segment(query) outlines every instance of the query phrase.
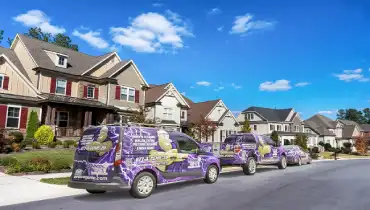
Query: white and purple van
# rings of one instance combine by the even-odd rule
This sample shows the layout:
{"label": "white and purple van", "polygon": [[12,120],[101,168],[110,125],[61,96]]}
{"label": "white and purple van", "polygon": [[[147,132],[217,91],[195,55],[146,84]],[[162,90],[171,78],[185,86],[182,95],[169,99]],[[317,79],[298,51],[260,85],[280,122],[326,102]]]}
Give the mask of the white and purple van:
{"label": "white and purple van", "polygon": [[79,141],[75,156],[72,175],[68,186],[74,188],[85,189],[90,193],[104,193],[104,192],[117,189],[128,188],[132,196],[138,198],[144,198],[150,196],[154,189],[159,185],[183,181],[198,179],[203,179],[207,183],[213,183],[217,181],[220,170],[220,162],[218,158],[211,153],[203,150],[197,142],[187,135],[180,132],[168,132],[164,130],[156,128],[125,125],[103,125],[105,126],[91,127],[84,131],[83,135]]}

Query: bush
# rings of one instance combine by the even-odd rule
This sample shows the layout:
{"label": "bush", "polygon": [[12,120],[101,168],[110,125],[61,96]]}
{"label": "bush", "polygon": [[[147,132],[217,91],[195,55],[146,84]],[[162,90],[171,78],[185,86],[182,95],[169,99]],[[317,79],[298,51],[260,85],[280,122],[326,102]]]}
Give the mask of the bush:
{"label": "bush", "polygon": [[342,152],[345,154],[350,154],[351,152],[351,148],[349,147],[342,147]]}
{"label": "bush", "polygon": [[321,140],[318,144],[323,147],[325,147],[325,143],[322,141]]}
{"label": "bush", "polygon": [[49,172],[51,168],[51,165],[48,159],[40,158],[32,158],[28,163],[28,167],[33,171],[38,171]]}
{"label": "bush", "polygon": [[41,125],[43,126],[39,127],[35,134],[35,138],[37,142],[41,145],[46,145],[54,140],[54,133],[51,127],[46,125]]}
{"label": "bush", "polygon": [[70,169],[70,161],[65,159],[57,159],[51,162],[51,170],[58,171],[62,170],[63,169]]}
{"label": "bush", "polygon": [[314,159],[318,159],[319,158],[319,154],[317,153],[312,153],[311,158]]}
{"label": "bush", "polygon": [[330,146],[327,150],[327,151],[332,152],[338,152],[341,150],[331,147]]}
{"label": "bush", "polygon": [[346,148],[351,148],[352,146],[352,144],[348,142],[344,142],[346,143],[343,143],[343,146]]}
{"label": "bush", "polygon": [[320,152],[318,147],[313,147],[312,149],[312,153],[319,153]]}
{"label": "bush", "polygon": [[357,152],[353,152],[351,153],[352,155],[361,156],[361,153]]}
{"label": "bush", "polygon": [[61,140],[57,140],[55,141],[57,145],[63,145],[63,142]]}
{"label": "bush", "polygon": [[332,147],[330,143],[325,143],[324,145],[325,151],[329,151],[330,147],[331,149]]}
{"label": "bush", "polygon": [[9,156],[3,156],[5,157],[1,157],[0,160],[0,165],[5,166],[13,165],[13,164],[17,163],[17,159],[13,157]]}
{"label": "bush", "polygon": [[12,145],[12,150],[15,152],[20,152],[21,150],[21,144],[19,143],[14,143],[16,142],[12,143],[11,147]]}
{"label": "bush", "polygon": [[49,142],[47,146],[50,148],[55,148],[57,145],[57,143],[55,142]]}
{"label": "bush", "polygon": [[15,143],[21,143],[19,142],[23,141],[24,137],[22,133],[18,131],[14,131],[9,133],[9,137],[13,137],[12,138]]}
{"label": "bush", "polygon": [[23,144],[30,145],[31,146],[33,142],[36,142],[36,140],[32,138],[27,138],[21,142],[25,143]]}
{"label": "bush", "polygon": [[39,126],[39,123],[38,119],[37,112],[32,110],[29,117],[27,124],[26,135],[27,138],[32,138],[34,137],[37,130]]}
{"label": "bush", "polygon": [[360,137],[357,138],[355,142],[355,147],[358,153],[359,152],[361,154],[367,154],[368,150],[368,142],[369,144],[368,140],[360,136]]}
{"label": "bush", "polygon": [[33,142],[32,144],[32,148],[35,149],[41,149],[41,147],[37,142]]}
{"label": "bush", "polygon": [[76,143],[76,141],[74,140],[65,140],[63,143],[63,147],[66,148],[70,148],[71,144],[72,145],[74,146]]}
{"label": "bush", "polygon": [[21,164],[17,163],[10,165],[6,168],[6,173],[9,174],[17,173],[22,172],[22,168]]}

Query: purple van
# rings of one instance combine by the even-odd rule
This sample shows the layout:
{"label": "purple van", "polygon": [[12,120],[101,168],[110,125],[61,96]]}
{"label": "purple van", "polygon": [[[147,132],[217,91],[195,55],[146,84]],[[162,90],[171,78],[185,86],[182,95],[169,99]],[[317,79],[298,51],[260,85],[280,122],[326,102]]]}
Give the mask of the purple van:
{"label": "purple van", "polygon": [[285,169],[287,166],[287,158],[285,149],[281,146],[277,147],[274,141],[268,137],[254,134],[250,133],[239,133],[230,135],[226,138],[224,142],[220,143],[203,143],[202,145],[203,149],[207,151],[212,152],[219,157],[221,166],[232,166],[238,165],[242,167],[243,171],[246,175],[253,175],[256,171],[257,165],[277,165],[279,169]]}
{"label": "purple van", "polygon": [[220,163],[218,158],[211,153],[203,150],[197,142],[190,137],[180,132],[168,132],[162,129],[136,126],[112,125],[91,127],[86,130],[80,140],[75,155],[72,175],[68,186],[74,188],[85,189],[90,193],[103,193],[107,191],[123,188],[129,188],[132,196],[138,198],[144,198],[150,196],[154,189],[159,185],[183,181],[198,179],[203,179],[207,183],[213,183],[217,181],[220,170]]}

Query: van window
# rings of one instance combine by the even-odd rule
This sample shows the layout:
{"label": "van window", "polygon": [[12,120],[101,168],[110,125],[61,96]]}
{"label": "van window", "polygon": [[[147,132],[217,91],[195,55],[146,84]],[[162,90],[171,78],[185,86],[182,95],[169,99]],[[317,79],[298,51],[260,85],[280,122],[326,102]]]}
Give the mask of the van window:
{"label": "van window", "polygon": [[197,144],[195,142],[188,138],[184,136],[178,136],[174,137],[174,140],[177,141],[178,146],[181,153],[195,153],[197,148],[198,149],[199,149]]}
{"label": "van window", "polygon": [[233,134],[232,136],[228,136],[224,141],[224,143],[229,144],[234,144],[235,142],[235,137]]}
{"label": "van window", "polygon": [[266,144],[273,146],[275,146],[275,143],[271,138],[263,136],[262,138],[263,138]]}
{"label": "van window", "polygon": [[256,143],[256,141],[253,135],[244,135],[243,142],[246,143]]}

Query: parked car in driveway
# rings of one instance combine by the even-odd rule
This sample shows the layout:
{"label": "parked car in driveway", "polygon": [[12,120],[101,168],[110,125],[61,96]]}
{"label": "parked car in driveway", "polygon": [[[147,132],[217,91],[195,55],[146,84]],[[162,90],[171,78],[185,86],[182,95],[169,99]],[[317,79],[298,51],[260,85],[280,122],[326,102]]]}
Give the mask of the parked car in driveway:
{"label": "parked car in driveway", "polygon": [[287,156],[288,164],[292,164],[299,165],[299,166],[303,164],[311,164],[312,160],[311,156],[309,152],[305,150],[301,147],[297,145],[285,145],[283,146],[287,152]]}
{"label": "parked car in driveway", "polygon": [[230,135],[226,138],[224,142],[220,143],[203,143],[202,146],[208,151],[212,152],[219,157],[221,166],[232,166],[238,165],[242,167],[243,171],[246,175],[253,175],[256,171],[257,165],[277,165],[279,169],[285,169],[287,166],[287,158],[286,153],[284,148],[280,146],[276,146],[275,142],[268,137],[254,134],[250,133],[239,133]]}
{"label": "parked car in driveway", "polygon": [[191,180],[198,179],[203,179],[207,183],[213,183],[217,181],[220,170],[220,163],[218,158],[211,153],[202,150],[199,144],[190,137],[180,132],[168,132],[159,128],[124,125],[108,125],[88,128],[80,139],[75,154],[73,169],[69,186],[73,188],[85,189],[90,193],[103,193],[107,191],[123,188],[129,188],[132,196],[138,198],[144,198],[150,196],[154,189],[159,185]]}

